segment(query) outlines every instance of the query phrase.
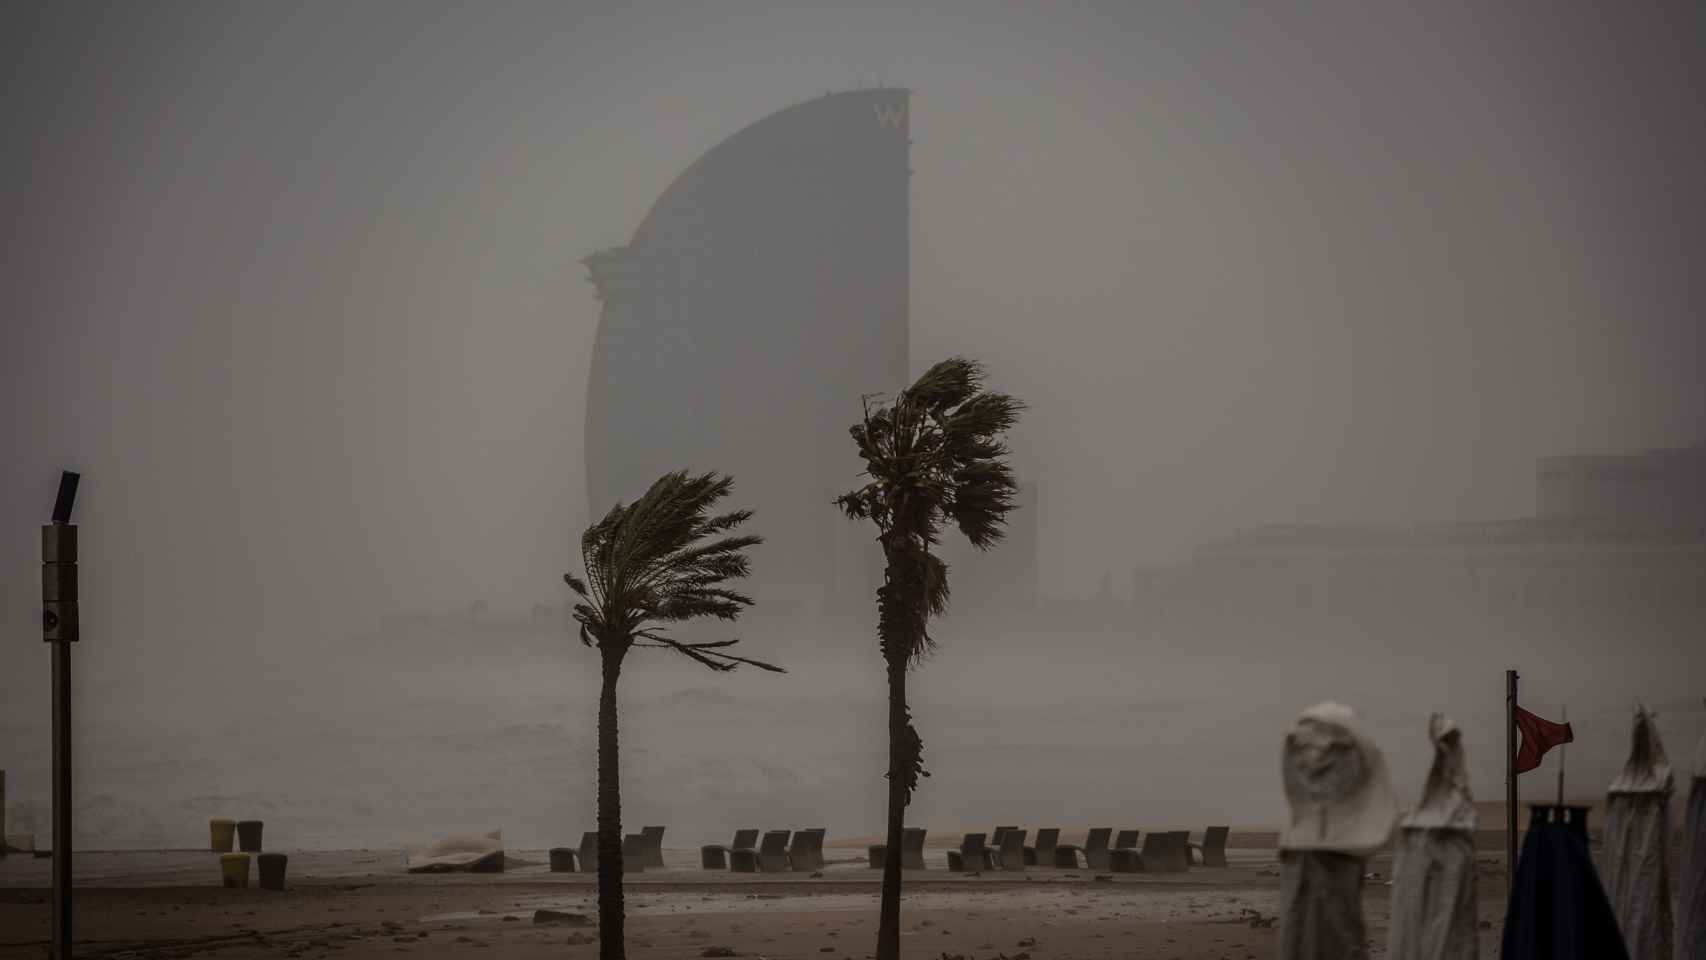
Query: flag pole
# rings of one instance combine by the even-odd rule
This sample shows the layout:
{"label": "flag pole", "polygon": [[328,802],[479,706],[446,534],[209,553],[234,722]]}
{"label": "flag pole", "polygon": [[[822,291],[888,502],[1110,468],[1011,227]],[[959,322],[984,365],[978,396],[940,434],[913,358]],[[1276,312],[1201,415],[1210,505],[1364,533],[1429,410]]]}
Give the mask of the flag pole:
{"label": "flag pole", "polygon": [[[1567,743],[1559,744],[1560,762],[1558,773],[1557,803],[1560,808],[1564,805],[1565,766],[1567,755]],[[1567,703],[1561,706],[1562,714],[1562,722],[1567,725],[1568,721]]]}
{"label": "flag pole", "polygon": [[1507,776],[1506,783],[1507,827],[1507,858],[1506,883],[1507,901],[1510,897],[1514,886],[1514,876],[1517,866],[1517,824],[1518,794],[1516,766],[1516,714],[1518,683],[1518,672],[1508,668],[1505,673],[1506,687]]}

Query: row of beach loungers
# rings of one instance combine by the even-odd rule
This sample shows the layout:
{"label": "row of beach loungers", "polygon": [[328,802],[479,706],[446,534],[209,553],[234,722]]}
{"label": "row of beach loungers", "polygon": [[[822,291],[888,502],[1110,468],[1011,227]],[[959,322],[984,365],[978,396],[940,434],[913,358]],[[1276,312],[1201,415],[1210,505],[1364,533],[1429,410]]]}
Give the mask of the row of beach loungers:
{"label": "row of beach loungers", "polygon": [[[1121,872],[1179,872],[1197,866],[1226,867],[1225,848],[1229,827],[1207,827],[1201,843],[1190,843],[1188,831],[1142,832],[1101,827],[1090,829],[1083,846],[1059,843],[1059,828],[1038,829],[1033,846],[1025,843],[1029,831],[1013,826],[996,826],[992,834],[966,833],[959,847],[947,851],[947,869],[957,872],[988,870],[1021,871],[1030,866]],[[700,847],[702,869],[753,873],[821,870],[826,863],[823,850],[825,828],[791,830],[738,829],[730,845],[713,844]],[[663,826],[648,826],[623,838],[623,870],[629,873],[664,867],[662,852]],[[559,872],[597,872],[597,833],[586,832],[578,849],[559,847],[550,850],[551,870]],[[925,870],[925,829],[907,827],[903,836],[902,869]],[[887,844],[873,844],[868,849],[868,865],[873,869],[883,868]]]}
{"label": "row of beach loungers", "polygon": [[[666,828],[662,826],[645,826],[639,834],[628,834],[623,839],[623,869],[625,873],[643,872],[645,868],[662,868],[664,864],[662,853],[662,840]],[[584,832],[578,848],[554,847],[549,851],[550,869],[555,872],[597,873],[597,832]]]}
{"label": "row of beach loungers", "polygon": [[738,829],[730,845],[706,845],[701,847],[701,867],[707,870],[727,869],[733,872],[763,872],[818,871],[825,865],[823,845],[827,830],[822,827],[795,831],[781,830],[765,831],[760,839],[760,831],[753,829]]}
{"label": "row of beach loungers", "polygon": [[[1084,846],[1058,843],[1059,828],[1038,829],[1034,845],[1025,845],[1028,832],[1015,826],[997,826],[992,834],[966,833],[959,848],[947,850],[948,870],[959,872],[987,870],[1020,871],[1032,865],[1077,870],[1081,865],[1087,869],[1112,872],[1180,872],[1195,866],[1226,867],[1225,846],[1229,827],[1208,827],[1200,844],[1190,842],[1188,831],[1150,832],[1139,844],[1140,830],[1115,830],[1104,827],[1089,830]],[[926,870],[924,855],[925,829],[905,828],[900,862],[904,870]],[[868,864],[873,869],[882,869],[888,845],[875,843],[868,848]]]}
{"label": "row of beach loungers", "polygon": [[[826,829],[774,830],[762,833],[755,829],[738,829],[730,845],[706,845],[700,848],[703,869],[727,869],[733,872],[764,872],[817,871],[825,865],[823,846]],[[625,835],[623,847],[623,869],[625,873],[643,872],[646,868],[664,868],[662,852],[663,826],[647,826],[638,834]],[[597,832],[585,832],[578,848],[556,847],[549,851],[551,871],[597,873]]]}

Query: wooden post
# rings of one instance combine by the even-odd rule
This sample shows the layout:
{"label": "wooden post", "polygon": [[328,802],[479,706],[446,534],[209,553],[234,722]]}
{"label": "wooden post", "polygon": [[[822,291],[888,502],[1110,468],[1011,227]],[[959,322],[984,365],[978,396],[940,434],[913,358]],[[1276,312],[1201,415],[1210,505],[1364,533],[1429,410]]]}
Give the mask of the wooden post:
{"label": "wooden post", "polygon": [[1516,712],[1518,693],[1518,672],[1513,669],[1506,670],[1507,768],[1506,794],[1507,812],[1507,861],[1506,880],[1507,902],[1510,898],[1514,887],[1514,876],[1517,868],[1518,846],[1517,830],[1518,818],[1518,793],[1516,765],[1517,737]]}

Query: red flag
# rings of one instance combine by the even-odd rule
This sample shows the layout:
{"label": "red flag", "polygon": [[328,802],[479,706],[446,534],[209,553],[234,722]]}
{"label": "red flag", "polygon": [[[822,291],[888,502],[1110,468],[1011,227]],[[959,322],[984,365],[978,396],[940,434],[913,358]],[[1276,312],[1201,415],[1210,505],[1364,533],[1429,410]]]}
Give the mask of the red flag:
{"label": "red flag", "polygon": [[1515,758],[1515,770],[1520,774],[1539,767],[1544,754],[1553,747],[1573,741],[1573,732],[1570,723],[1556,723],[1542,718],[1516,705],[1515,710],[1515,721],[1521,733],[1521,742]]}

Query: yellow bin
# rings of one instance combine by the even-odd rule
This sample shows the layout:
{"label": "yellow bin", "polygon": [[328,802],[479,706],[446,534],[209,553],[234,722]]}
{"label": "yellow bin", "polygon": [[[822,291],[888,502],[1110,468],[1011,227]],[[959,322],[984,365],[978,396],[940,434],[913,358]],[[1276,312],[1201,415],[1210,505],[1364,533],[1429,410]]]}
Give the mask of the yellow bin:
{"label": "yellow bin", "polygon": [[210,819],[211,847],[212,851],[222,853],[232,851],[235,837],[236,821],[230,818],[219,817]]}
{"label": "yellow bin", "polygon": [[245,888],[249,887],[250,855],[246,853],[222,853],[219,858],[222,876],[222,886],[228,888]]}

